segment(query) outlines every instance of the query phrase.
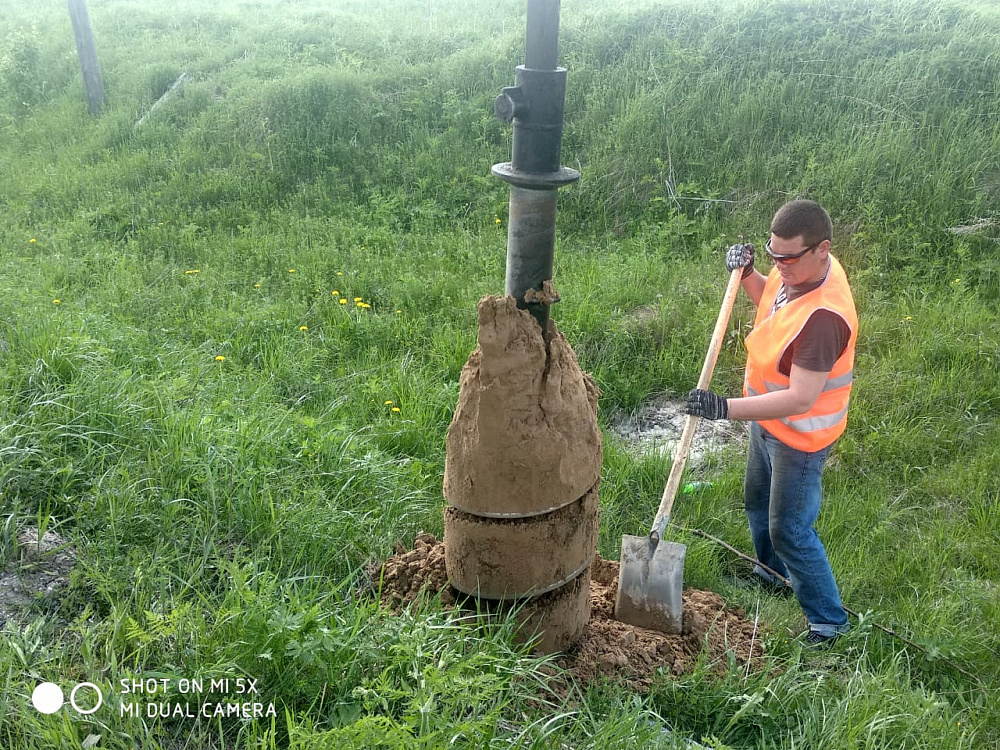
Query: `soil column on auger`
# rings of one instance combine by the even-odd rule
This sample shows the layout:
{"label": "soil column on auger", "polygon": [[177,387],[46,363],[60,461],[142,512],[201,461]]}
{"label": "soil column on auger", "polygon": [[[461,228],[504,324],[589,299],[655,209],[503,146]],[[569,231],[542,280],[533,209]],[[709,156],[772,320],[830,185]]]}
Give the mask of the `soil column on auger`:
{"label": "soil column on auger", "polygon": [[512,161],[492,166],[492,174],[510,184],[510,194],[505,297],[484,297],[479,304],[478,345],[461,372],[459,403],[448,432],[444,483],[446,564],[453,587],[480,600],[483,610],[515,610],[524,636],[538,635],[541,651],[565,650],[579,639],[589,619],[589,568],[595,552],[598,530],[598,482],[602,456],[601,435],[597,423],[597,387],[580,369],[572,349],[549,317],[550,305],[559,300],[552,283],[558,188],[580,179],[577,170],[559,166],[567,70],[557,67],[559,0],[528,0],[525,64],[516,68],[515,86],[504,88],[493,106],[498,118],[513,123]]}

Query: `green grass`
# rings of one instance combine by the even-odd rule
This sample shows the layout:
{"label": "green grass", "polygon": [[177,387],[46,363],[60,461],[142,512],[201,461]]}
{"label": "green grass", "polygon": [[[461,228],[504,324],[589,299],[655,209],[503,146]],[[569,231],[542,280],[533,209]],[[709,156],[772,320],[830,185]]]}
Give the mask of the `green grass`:
{"label": "green grass", "polygon": [[[475,345],[476,300],[503,290],[508,190],[488,169],[510,157],[510,129],[492,117],[492,101],[523,59],[524,3],[379,1],[134,4],[90,3],[108,99],[99,118],[88,116],[65,3],[0,4],[0,560],[14,556],[16,529],[43,524],[68,538],[80,557],[66,597],[55,607],[40,600],[27,622],[3,625],[0,641],[0,747],[76,747],[95,734],[106,748],[683,747],[686,737],[711,748],[980,749],[1000,743],[1000,532],[1000,364],[997,245],[1000,228],[1000,18],[992,4],[951,0],[790,0],[774,3],[562,2],[560,61],[569,69],[563,163],[581,168],[582,181],[560,193],[553,316],[600,387],[605,446],[600,553],[616,559],[621,538],[649,524],[667,472],[663,460],[635,456],[608,428],[611,418],[663,393],[683,394],[696,380],[724,284],[723,250],[739,233],[762,239],[773,211],[789,197],[811,196],[830,208],[836,248],[852,279],[862,324],[850,425],[828,468],[820,529],[848,604],[863,614],[844,646],[825,656],[802,654],[784,631],[802,625],[795,603],[757,599],[725,583],[736,562],[707,540],[686,536],[688,583],[715,591],[770,624],[767,669],[751,674],[733,664],[720,679],[707,663],[678,680],[658,679],[647,696],[614,684],[579,686],[565,699],[548,690],[551,664],[527,655],[504,623],[471,629],[430,603],[406,615],[392,614],[360,596],[366,567],[421,532],[442,533],[444,442],[464,361]],[[121,678],[254,678],[277,716],[255,721],[119,717]],[[732,451],[704,469],[714,486],[678,502],[674,520],[751,550],[740,498],[742,456]],[[27,702],[35,683],[100,684],[111,710],[41,716]],[[719,391],[739,389],[750,305],[740,300],[715,375]],[[136,131],[134,124],[183,71],[193,79]],[[927,650],[908,648],[875,626],[890,626]],[[979,675],[975,683],[944,660]]]}

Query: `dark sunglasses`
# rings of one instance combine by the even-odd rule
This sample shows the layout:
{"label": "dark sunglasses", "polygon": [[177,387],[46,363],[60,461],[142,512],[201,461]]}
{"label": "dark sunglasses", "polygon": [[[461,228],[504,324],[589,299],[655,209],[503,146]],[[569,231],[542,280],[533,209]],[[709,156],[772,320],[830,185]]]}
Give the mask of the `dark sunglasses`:
{"label": "dark sunglasses", "polygon": [[792,265],[798,262],[803,256],[817,248],[824,240],[822,240],[796,254],[788,255],[782,255],[774,254],[771,249],[771,239],[769,238],[765,243],[765,251],[772,261],[785,265]]}

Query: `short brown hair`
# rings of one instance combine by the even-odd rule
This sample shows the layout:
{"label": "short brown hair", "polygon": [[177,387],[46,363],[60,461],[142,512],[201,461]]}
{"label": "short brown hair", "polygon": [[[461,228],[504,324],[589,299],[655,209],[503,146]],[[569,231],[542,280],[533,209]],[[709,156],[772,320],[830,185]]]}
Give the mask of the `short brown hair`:
{"label": "short brown hair", "polygon": [[780,207],[773,217],[770,228],[771,233],[783,239],[792,239],[801,236],[806,246],[816,245],[825,240],[832,240],[832,222],[828,213],[817,202],[810,200],[793,200]]}

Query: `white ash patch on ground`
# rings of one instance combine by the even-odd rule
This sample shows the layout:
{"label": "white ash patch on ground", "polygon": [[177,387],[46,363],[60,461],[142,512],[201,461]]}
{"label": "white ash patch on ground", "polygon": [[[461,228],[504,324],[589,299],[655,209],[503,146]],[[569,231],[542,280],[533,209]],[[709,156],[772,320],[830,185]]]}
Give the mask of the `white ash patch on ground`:
{"label": "white ash patch on ground", "polygon": [[16,551],[12,560],[0,560],[0,564],[7,563],[0,570],[0,628],[9,622],[16,625],[28,619],[31,606],[39,599],[51,601],[63,590],[68,587],[70,572],[76,560],[75,552],[62,537],[52,530],[48,530],[39,538],[37,529],[28,527],[17,535]]}
{"label": "white ash patch on ground", "polygon": [[[620,414],[612,418],[611,429],[640,453],[654,453],[665,457],[672,456],[683,430],[686,417],[684,410],[685,402],[661,398],[645,404],[635,415]],[[745,448],[749,440],[748,423],[726,420],[712,421],[701,419],[696,428],[688,461],[689,465],[698,464],[710,455],[719,453],[731,447]]]}

